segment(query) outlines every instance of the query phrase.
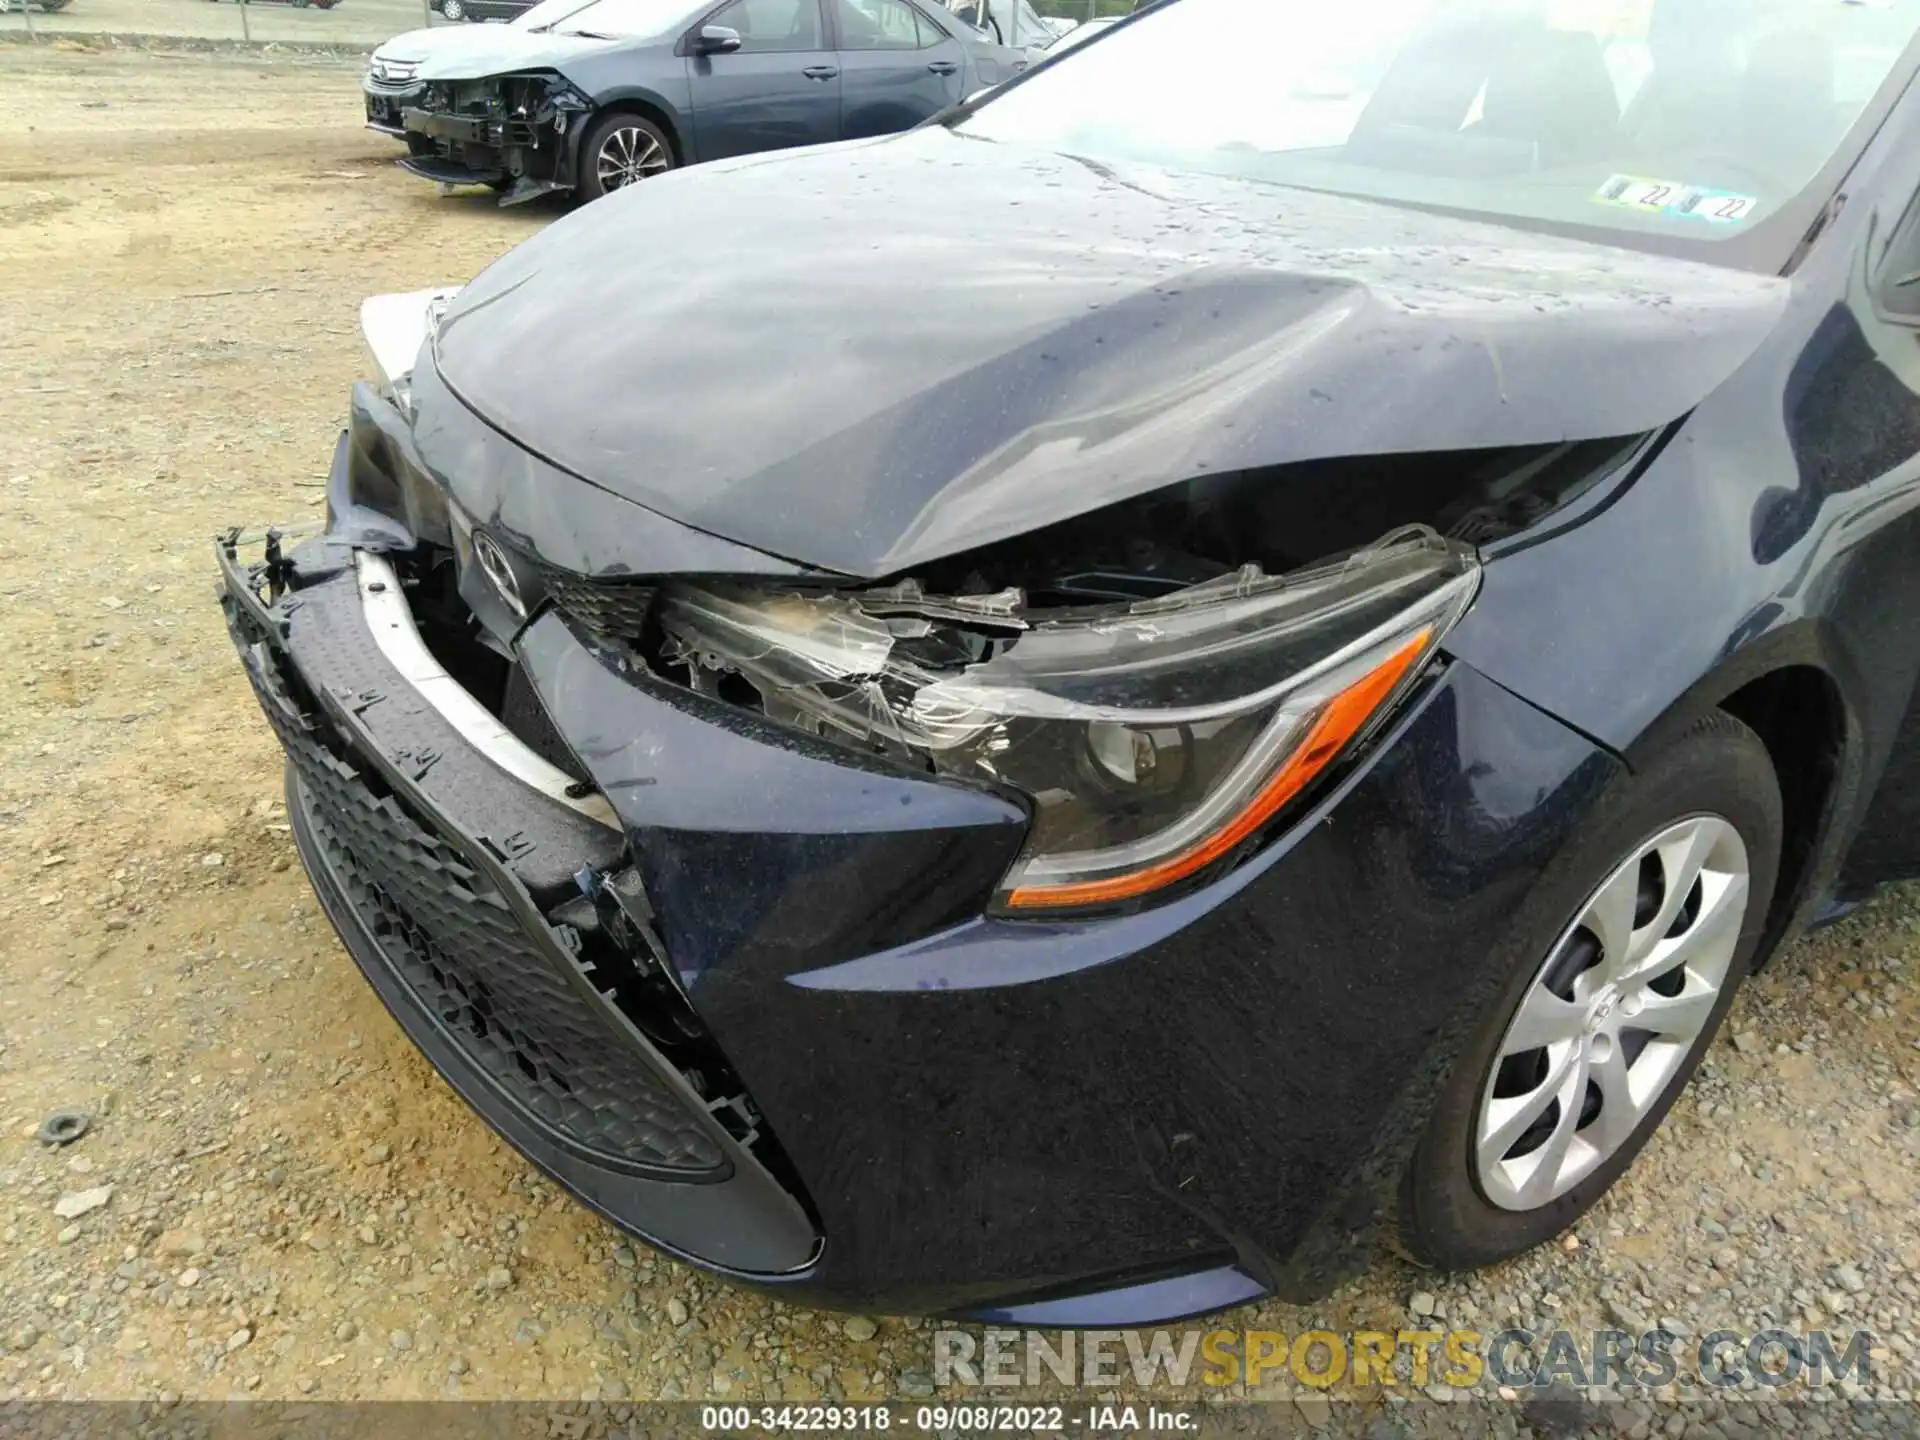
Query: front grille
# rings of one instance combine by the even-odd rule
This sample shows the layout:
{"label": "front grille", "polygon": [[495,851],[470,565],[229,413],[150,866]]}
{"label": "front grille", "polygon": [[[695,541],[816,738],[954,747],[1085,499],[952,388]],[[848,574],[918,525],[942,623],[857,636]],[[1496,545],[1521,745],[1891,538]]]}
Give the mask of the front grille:
{"label": "front grille", "polygon": [[544,586],[558,610],[579,628],[596,637],[636,642],[642,638],[656,589],[653,584],[635,581],[589,579],[569,572],[542,567]]}
{"label": "front grille", "polygon": [[398,93],[415,87],[418,64],[411,62],[381,62],[367,72],[364,83],[371,88]]}
{"label": "front grille", "polygon": [[644,1060],[630,1050],[525,935],[503,897],[449,845],[420,825],[393,797],[376,795],[357,771],[289,722],[269,697],[261,702],[296,768],[304,818],[353,909],[376,940],[389,966],[493,1086],[541,1125],[594,1158],[693,1176],[721,1171],[726,1162],[717,1142]]}

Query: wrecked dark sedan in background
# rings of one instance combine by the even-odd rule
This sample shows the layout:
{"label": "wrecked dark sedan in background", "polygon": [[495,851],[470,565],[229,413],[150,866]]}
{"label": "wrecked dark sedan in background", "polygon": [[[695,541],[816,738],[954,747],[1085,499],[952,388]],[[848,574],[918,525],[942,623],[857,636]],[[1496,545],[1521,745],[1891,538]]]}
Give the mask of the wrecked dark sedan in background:
{"label": "wrecked dark sedan in background", "polygon": [[449,21],[512,21],[523,16],[534,7],[535,0],[432,0],[432,8]]}
{"label": "wrecked dark sedan in background", "polygon": [[511,203],[558,191],[590,199],[683,165],[744,154],[897,132],[1025,68],[1028,57],[979,36],[941,6],[917,0],[704,0],[592,0],[548,21],[538,9],[514,25],[453,47],[423,41],[424,58],[401,65],[411,98],[398,107],[411,154],[401,163],[418,176],[445,183],[492,185]]}
{"label": "wrecked dark sedan in background", "polygon": [[[1512,5],[1354,0],[1335,18],[1262,0],[1175,0],[937,125],[885,140],[675,175],[548,227],[457,293],[371,301],[365,321],[381,383],[359,385],[332,467],[324,535],[220,548],[225,605],[249,678],[288,755],[289,808],[302,861],[349,951],[410,1036],[499,1132],[616,1224],[711,1271],[828,1306],[983,1315],[1036,1324],[1133,1324],[1336,1283],[1392,1224],[1415,1256],[1452,1268],[1510,1256],[1570,1225],[1626,1170],[1696,1066],[1744,977],[1801,925],[1885,878],[1920,872],[1920,205],[1913,5],[1771,8],[1661,0],[1641,30],[1573,31]],[[1142,113],[1149,76],[1191,76],[1174,107]]]}
{"label": "wrecked dark sedan in background", "polygon": [[428,90],[419,73],[426,66],[467,70],[512,63],[553,46],[552,31],[558,23],[596,0],[540,0],[499,25],[430,27],[404,32],[384,42],[372,52],[362,83],[367,127],[405,141],[405,112],[420,105]]}

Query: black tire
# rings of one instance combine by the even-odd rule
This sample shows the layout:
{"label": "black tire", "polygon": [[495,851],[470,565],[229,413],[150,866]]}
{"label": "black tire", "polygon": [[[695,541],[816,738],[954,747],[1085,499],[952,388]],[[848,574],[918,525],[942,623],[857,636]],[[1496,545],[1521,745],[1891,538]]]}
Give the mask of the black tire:
{"label": "black tire", "polygon": [[[1576,1222],[1630,1165],[1683,1089],[1717,1032],[1763,937],[1777,876],[1783,829],[1779,784],[1766,748],[1751,729],[1717,710],[1648,757],[1604,794],[1583,832],[1542,879],[1514,930],[1510,979],[1456,1062],[1442,1089],[1407,1172],[1401,1196],[1399,1239],[1414,1261],[1446,1270],[1471,1270],[1513,1257],[1548,1241]],[[1705,814],[1730,822],[1747,848],[1749,895],[1738,942],[1716,1005],[1663,1092],[1616,1151],[1565,1193],[1532,1210],[1505,1209],[1491,1203],[1481,1191],[1473,1154],[1481,1101],[1510,1022],[1552,952],[1604,880],[1651,837],[1681,819]]]}
{"label": "black tire", "polygon": [[587,131],[582,141],[578,156],[576,191],[583,203],[596,200],[625,185],[604,183],[600,161],[603,152],[620,132],[633,132],[658,146],[658,155],[664,162],[664,171],[675,167],[677,160],[671,137],[658,125],[644,116],[630,111],[613,111],[599,117]]}

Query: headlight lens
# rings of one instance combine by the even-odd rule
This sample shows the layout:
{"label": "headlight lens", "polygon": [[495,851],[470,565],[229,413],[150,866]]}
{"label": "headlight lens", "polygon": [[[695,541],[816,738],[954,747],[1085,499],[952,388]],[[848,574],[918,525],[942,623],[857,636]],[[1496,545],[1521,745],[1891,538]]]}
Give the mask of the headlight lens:
{"label": "headlight lens", "polygon": [[1274,578],[1254,568],[1133,606],[1022,616],[1016,596],[926,598],[909,589],[813,597],[724,587],[668,586],[659,610],[671,660],[745,676],[775,716],[883,749],[904,750],[945,773],[995,778],[1029,795],[1036,815],[1026,849],[1001,886],[997,908],[1024,915],[1133,903],[1182,884],[1236,851],[1386,715],[1474,596],[1479,572],[1472,552],[1424,530],[1406,530],[1337,563]]}

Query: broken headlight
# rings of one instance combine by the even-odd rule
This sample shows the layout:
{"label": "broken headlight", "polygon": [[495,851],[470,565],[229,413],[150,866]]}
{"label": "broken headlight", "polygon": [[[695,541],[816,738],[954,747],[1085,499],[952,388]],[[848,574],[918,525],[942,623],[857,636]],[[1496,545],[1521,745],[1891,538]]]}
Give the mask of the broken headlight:
{"label": "broken headlight", "polygon": [[380,383],[381,391],[405,415],[411,418],[411,376],[419,351],[458,291],[456,287],[372,296],[361,302],[361,329],[369,363]]}
{"label": "broken headlight", "polygon": [[754,686],[769,714],[855,744],[910,756],[943,773],[996,780],[1029,796],[1035,817],[1025,850],[1002,884],[996,907],[1019,915],[1128,903],[1180,884],[1233,853],[1385,716],[1474,596],[1478,574],[1473,552],[1421,528],[1398,533],[1340,562],[1273,578],[1250,566],[1217,580],[1125,606],[1030,612],[1018,590],[990,596],[927,597],[914,586],[817,596],[720,586],[667,586],[659,604],[666,659],[687,665],[696,677],[734,674]]}

